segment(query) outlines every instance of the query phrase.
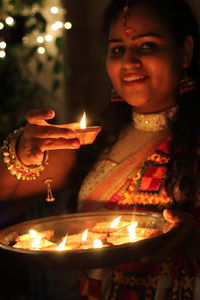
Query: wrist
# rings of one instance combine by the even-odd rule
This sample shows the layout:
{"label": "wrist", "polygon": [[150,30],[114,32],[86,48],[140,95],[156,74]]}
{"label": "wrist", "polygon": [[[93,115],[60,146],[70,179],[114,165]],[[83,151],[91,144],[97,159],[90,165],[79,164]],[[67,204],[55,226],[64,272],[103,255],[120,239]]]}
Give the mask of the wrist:
{"label": "wrist", "polygon": [[23,128],[19,128],[21,129],[16,130],[11,134],[9,134],[7,138],[4,142],[2,147],[2,151],[4,158],[4,162],[11,175],[13,175],[19,180],[33,180],[40,176],[40,174],[48,163],[48,152],[44,152],[44,157],[42,162],[36,165],[34,165],[28,166],[23,164],[18,157],[16,151],[18,141],[23,132]]}

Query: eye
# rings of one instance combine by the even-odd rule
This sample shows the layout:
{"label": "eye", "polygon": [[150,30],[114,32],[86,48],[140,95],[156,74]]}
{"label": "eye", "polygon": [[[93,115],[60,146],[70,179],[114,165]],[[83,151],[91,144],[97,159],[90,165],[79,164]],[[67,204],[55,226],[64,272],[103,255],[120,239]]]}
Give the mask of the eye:
{"label": "eye", "polygon": [[114,47],[110,50],[112,54],[119,55],[124,53],[125,51],[124,47],[122,46],[116,46]]}
{"label": "eye", "polygon": [[154,42],[144,42],[141,46],[140,48],[143,50],[153,50],[157,48],[157,44]]}

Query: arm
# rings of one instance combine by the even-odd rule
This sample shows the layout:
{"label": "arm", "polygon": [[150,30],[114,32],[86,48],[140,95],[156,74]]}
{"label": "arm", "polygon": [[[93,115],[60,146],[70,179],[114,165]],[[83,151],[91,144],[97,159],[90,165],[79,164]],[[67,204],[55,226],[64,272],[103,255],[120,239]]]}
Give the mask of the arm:
{"label": "arm", "polygon": [[0,200],[3,201],[11,199],[23,198],[31,195],[35,195],[43,193],[46,191],[46,185],[43,181],[48,178],[53,178],[52,186],[53,190],[57,190],[61,189],[65,186],[69,173],[75,162],[77,151],[75,149],[79,148],[80,144],[72,130],[61,128],[48,124],[45,120],[53,117],[54,113],[51,111],[43,111],[39,110],[37,111],[33,111],[29,113],[27,118],[28,122],[18,143],[17,155],[21,162],[28,167],[35,165],[42,161],[45,151],[49,149],[49,163],[41,173],[41,176],[35,180],[27,181],[18,180],[8,171],[1,155],[0,168]]}

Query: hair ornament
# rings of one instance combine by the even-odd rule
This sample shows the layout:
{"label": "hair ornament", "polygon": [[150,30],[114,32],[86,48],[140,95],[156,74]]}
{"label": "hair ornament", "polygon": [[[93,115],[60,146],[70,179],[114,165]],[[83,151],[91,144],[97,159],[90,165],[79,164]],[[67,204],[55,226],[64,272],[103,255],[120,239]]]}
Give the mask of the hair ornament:
{"label": "hair ornament", "polygon": [[123,25],[126,30],[127,28],[127,22],[130,9],[129,4],[129,0],[126,0],[126,3],[124,7],[123,8],[123,17],[122,15]]}

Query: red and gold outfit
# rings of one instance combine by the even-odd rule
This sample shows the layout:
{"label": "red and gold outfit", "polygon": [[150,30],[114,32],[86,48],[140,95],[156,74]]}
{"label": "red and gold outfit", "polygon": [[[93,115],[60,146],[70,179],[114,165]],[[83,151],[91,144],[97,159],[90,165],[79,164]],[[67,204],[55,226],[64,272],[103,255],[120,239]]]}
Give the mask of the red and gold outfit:
{"label": "red and gold outfit", "polygon": [[[84,198],[82,209],[86,210],[97,209],[96,199],[101,199],[101,204],[104,209],[115,210],[121,209],[161,211],[165,208],[169,208],[173,201],[168,197],[164,186],[166,175],[166,166],[169,159],[169,135],[161,135],[148,142],[142,149],[131,155],[120,164],[114,164],[107,173],[102,175],[99,183],[97,178],[95,184],[90,186],[89,191],[85,192],[83,187],[82,193]],[[90,276],[90,271],[81,276],[81,300],[96,300],[98,299],[109,300],[197,300],[200,296],[200,275],[197,262],[191,257],[187,256],[181,251],[166,259],[163,263],[155,264],[144,264],[135,262],[131,262],[127,264],[115,266],[112,270],[110,282],[110,288],[106,295],[102,295],[102,291],[104,283],[102,279],[95,276]],[[100,167],[97,165],[97,170],[92,173],[87,180],[91,181],[91,177],[95,182],[95,172],[100,172]],[[200,212],[200,208],[194,207],[195,217],[199,220]],[[101,161],[97,164],[99,165],[106,162]]]}

